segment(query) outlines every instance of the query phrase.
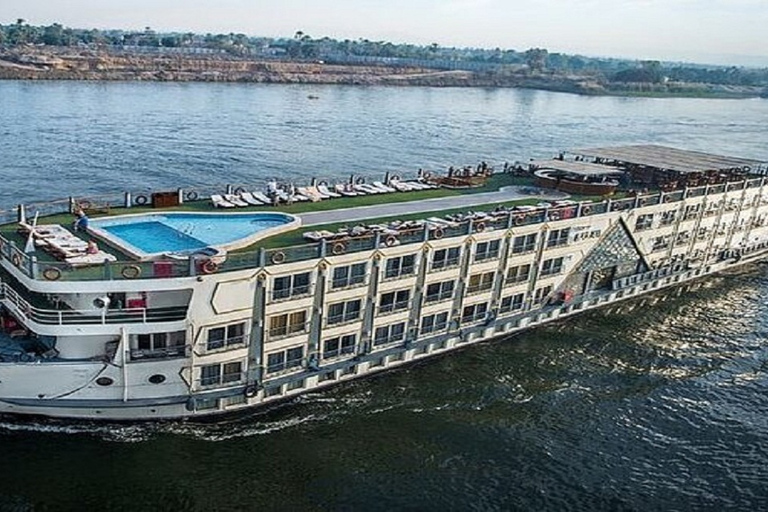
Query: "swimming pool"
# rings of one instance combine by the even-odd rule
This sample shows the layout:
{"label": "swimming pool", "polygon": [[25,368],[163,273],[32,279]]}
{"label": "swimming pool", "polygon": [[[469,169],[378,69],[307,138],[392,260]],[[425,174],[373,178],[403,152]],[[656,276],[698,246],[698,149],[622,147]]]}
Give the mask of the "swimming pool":
{"label": "swimming pool", "polygon": [[261,238],[289,229],[297,227],[300,223],[299,219],[291,215],[279,213],[197,213],[170,212],[159,214],[140,214],[98,219],[92,219],[89,230],[128,252],[142,258],[147,258],[166,253],[190,253],[208,246],[231,250],[249,245]]}

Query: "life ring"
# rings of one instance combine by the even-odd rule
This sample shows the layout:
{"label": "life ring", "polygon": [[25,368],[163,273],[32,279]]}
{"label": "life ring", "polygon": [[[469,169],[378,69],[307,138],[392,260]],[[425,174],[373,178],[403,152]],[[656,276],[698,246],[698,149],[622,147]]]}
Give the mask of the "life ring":
{"label": "life ring", "polygon": [[281,251],[280,251],[273,253],[271,257],[271,262],[275,264],[280,264],[284,262],[285,260],[285,253]]}
{"label": "life ring", "polygon": [[581,210],[582,215],[589,215],[591,212],[591,207],[589,206],[583,206]]}
{"label": "life ring", "polygon": [[646,199],[644,198],[640,198],[638,201],[638,205],[640,206],[644,206],[646,203]]}
{"label": "life ring", "polygon": [[385,243],[384,241],[386,247],[391,247],[395,245],[397,241],[397,240],[394,236],[390,235],[385,239]]}
{"label": "life ring", "polygon": [[390,177],[390,181],[399,181],[401,180],[401,176],[397,174],[395,174]]}
{"label": "life ring", "polygon": [[42,274],[45,279],[51,281],[58,280],[61,276],[61,272],[58,268],[54,267],[49,267],[44,270]]}
{"label": "life ring", "polygon": [[551,212],[548,213],[549,220],[554,221],[560,220],[560,217],[559,212],[555,211]]}
{"label": "life ring", "polygon": [[234,193],[238,195],[242,194],[242,193],[246,192],[246,189],[243,187],[238,187],[234,189]]}
{"label": "life ring", "polygon": [[200,266],[201,271],[205,274],[212,274],[218,270],[218,265],[211,259],[206,259]]}
{"label": "life ring", "polygon": [[522,225],[525,220],[525,215],[516,215],[513,221],[515,225]]}
{"label": "life ring", "polygon": [[257,395],[259,390],[258,386],[254,385],[249,385],[244,388],[244,393],[245,397],[249,398],[253,398]]}
{"label": "life ring", "polygon": [[188,191],[185,195],[185,199],[189,200],[190,201],[194,201],[198,199],[198,193],[195,191]]}
{"label": "life ring", "polygon": [[90,201],[86,200],[84,200],[78,202],[78,206],[81,210],[90,209],[92,205]]}
{"label": "life ring", "polygon": [[338,242],[332,245],[332,252],[334,255],[338,255],[344,253],[345,249],[344,243]]}
{"label": "life ring", "polygon": [[475,226],[475,230],[480,233],[484,232],[486,228],[486,226],[484,222],[478,222]]}
{"label": "life ring", "polygon": [[16,267],[20,267],[21,263],[21,256],[18,254],[20,253],[14,253],[11,258],[12,262]]}
{"label": "life ring", "polygon": [[317,183],[319,184],[316,185],[326,187],[328,186],[328,182],[324,180],[321,181]]}
{"label": "life ring", "polygon": [[444,230],[443,229],[438,227],[438,228],[435,229],[433,233],[433,238],[435,239],[439,239],[443,238],[444,234]]}
{"label": "life ring", "polygon": [[671,196],[667,195],[664,198],[664,202],[667,203],[668,203],[672,200]]}
{"label": "life ring", "polygon": [[365,178],[361,176],[361,177],[356,178],[355,183],[359,185],[360,184],[364,184],[365,182]]}
{"label": "life ring", "polygon": [[121,275],[126,279],[135,279],[141,275],[141,267],[134,265],[129,265],[124,267],[123,267],[121,271]]}
{"label": "life ring", "polygon": [[425,171],[422,173],[422,177],[425,179],[427,179],[431,178],[432,174],[430,171]]}
{"label": "life ring", "polygon": [[140,206],[145,205],[148,203],[148,197],[144,195],[139,195],[135,197],[134,202],[135,204]]}

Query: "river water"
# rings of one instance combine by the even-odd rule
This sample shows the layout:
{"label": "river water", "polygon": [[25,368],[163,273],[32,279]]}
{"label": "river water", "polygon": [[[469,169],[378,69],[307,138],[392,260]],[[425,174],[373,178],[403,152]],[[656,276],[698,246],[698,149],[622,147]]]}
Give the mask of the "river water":
{"label": "river water", "polygon": [[[125,425],[0,418],[0,510],[709,510],[755,510],[768,508],[768,303],[768,267],[756,265],[703,281],[700,288],[659,295],[612,310],[596,312],[428,360],[415,365],[306,396],[269,412],[253,412],[211,424],[182,422]],[[768,160],[768,101],[588,97],[524,90],[152,83],[0,82],[0,208],[27,201],[146,188],[257,182],[272,179],[344,178],[353,173],[371,177],[487,161],[493,163],[551,156],[562,148],[648,143]]]}

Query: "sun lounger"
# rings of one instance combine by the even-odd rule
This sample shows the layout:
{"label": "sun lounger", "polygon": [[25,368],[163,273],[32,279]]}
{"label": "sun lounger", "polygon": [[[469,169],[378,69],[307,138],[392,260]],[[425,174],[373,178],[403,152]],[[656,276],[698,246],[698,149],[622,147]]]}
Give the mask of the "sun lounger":
{"label": "sun lounger", "polygon": [[334,186],[336,192],[343,196],[352,197],[363,195],[359,192],[354,190],[351,186],[347,186],[340,184]]}
{"label": "sun lounger", "polygon": [[252,191],[252,196],[256,199],[264,203],[265,204],[269,204],[270,206],[273,202],[267,195],[259,191]]}
{"label": "sun lounger", "polygon": [[398,191],[398,190],[390,186],[386,185],[382,182],[378,181],[374,181],[372,185],[384,191],[389,193]]}
{"label": "sun lounger", "polygon": [[323,185],[319,185],[318,184],[317,189],[321,194],[326,195],[332,198],[337,198],[342,196],[339,193],[329,190],[327,186]]}
{"label": "sun lounger", "polygon": [[252,192],[245,191],[240,194],[241,199],[247,203],[254,206],[264,205],[265,203],[253,196]]}
{"label": "sun lounger", "polygon": [[367,194],[378,194],[383,193],[383,191],[375,187],[365,184],[356,184],[355,187],[356,190],[361,191]]}
{"label": "sun lounger", "polygon": [[314,202],[319,201],[323,199],[319,194],[312,190],[308,187],[297,187],[297,192],[303,196]]}
{"label": "sun lounger", "polygon": [[246,207],[250,205],[238,196],[233,194],[225,194],[223,197],[225,200],[233,204],[238,207]]}
{"label": "sun lounger", "polygon": [[106,261],[112,262],[117,261],[117,258],[111,254],[101,251],[97,252],[99,253],[91,254],[79,254],[71,257],[65,258],[65,262],[73,266],[82,266],[100,264]]}
{"label": "sun lounger", "polygon": [[403,182],[396,180],[391,180],[389,184],[392,187],[399,191],[403,192],[410,191],[414,190],[411,186]]}
{"label": "sun lounger", "polygon": [[225,199],[220,195],[211,195],[210,197],[212,202],[215,207],[220,208],[234,208],[237,206],[230,202]]}

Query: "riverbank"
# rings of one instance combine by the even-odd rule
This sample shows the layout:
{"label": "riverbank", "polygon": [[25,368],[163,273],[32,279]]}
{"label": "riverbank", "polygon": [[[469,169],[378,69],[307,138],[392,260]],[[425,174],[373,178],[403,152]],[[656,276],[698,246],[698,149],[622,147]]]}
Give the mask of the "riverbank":
{"label": "riverbank", "polygon": [[768,97],[768,90],[760,87],[732,86],[698,83],[676,82],[656,84],[611,82],[593,75],[531,72],[526,69],[505,68],[493,71],[443,70],[409,66],[381,66],[331,63],[319,60],[310,62],[239,57],[226,54],[149,54],[62,47],[25,47],[0,50],[0,79],[15,80],[163,81],[184,82],[237,82],[303,84],[371,85],[447,87],[513,87],[588,95],[725,98]]}

